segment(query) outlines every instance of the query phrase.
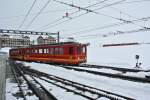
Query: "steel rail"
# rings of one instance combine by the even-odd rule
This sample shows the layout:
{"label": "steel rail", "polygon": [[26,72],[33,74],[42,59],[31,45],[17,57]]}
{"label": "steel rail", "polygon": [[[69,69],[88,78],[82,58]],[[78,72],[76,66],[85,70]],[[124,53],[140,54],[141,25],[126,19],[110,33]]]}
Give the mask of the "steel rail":
{"label": "steel rail", "polygon": [[[29,77],[33,79],[31,80],[29,80],[25,74],[23,72],[18,66],[22,66],[20,64],[16,64],[12,62],[11,61],[11,65],[13,65],[13,67],[14,67],[17,72],[18,70],[18,72],[24,79],[27,83],[30,88],[36,95],[39,99],[40,100],[57,100],[57,98],[50,93],[44,86],[37,81],[34,77],[31,76]],[[41,87],[38,87],[39,86]]]}
{"label": "steel rail", "polygon": [[61,66],[60,67],[68,69],[77,71],[81,72],[85,72],[97,75],[109,77],[113,78],[117,78],[121,79],[126,80],[137,82],[146,83],[150,83],[150,79],[139,77],[130,76],[117,74],[107,73],[103,72],[93,71],[85,69],[81,69],[76,67],[76,68],[73,67]]}
{"label": "steel rail", "polygon": [[28,100],[27,99],[25,95],[25,92],[23,90],[20,82],[19,82],[17,73],[13,66],[11,66],[11,69],[14,75],[14,77],[15,79],[18,84],[18,86],[22,94],[24,100]]}
{"label": "steel rail", "polygon": [[48,74],[32,69],[26,68],[22,68],[22,70],[29,74],[35,75],[34,76],[44,80],[44,79],[40,77],[44,77],[50,79],[49,81],[51,80],[55,80],[56,82],[55,81],[55,85],[57,81],[58,82],[63,83],[61,84],[68,85],[74,87],[79,90],[82,91],[86,91],[92,93],[90,94],[95,94],[99,96],[100,97],[105,97],[109,98],[113,100],[120,100],[120,98],[126,99],[129,100],[135,100],[135,99],[128,97],[113,93],[103,90],[99,89],[89,86],[79,83],[75,82],[65,79],[52,75]]}
{"label": "steel rail", "polygon": [[115,67],[109,66],[100,65],[86,64],[79,64],[81,65],[73,66],[74,67],[78,67],[89,68],[93,68],[102,69],[100,68],[110,69],[118,71],[127,72],[147,72],[147,70],[136,69],[124,68]]}

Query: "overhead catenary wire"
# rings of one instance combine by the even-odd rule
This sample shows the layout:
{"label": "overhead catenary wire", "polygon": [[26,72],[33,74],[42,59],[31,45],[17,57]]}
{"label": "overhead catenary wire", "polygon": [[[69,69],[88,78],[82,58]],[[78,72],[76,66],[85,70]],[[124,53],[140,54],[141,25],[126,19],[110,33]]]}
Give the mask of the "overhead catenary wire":
{"label": "overhead catenary wire", "polygon": [[128,1],[127,3],[127,1],[119,4],[127,4],[133,3],[137,3],[141,2],[139,3],[144,2],[149,2],[150,0],[137,0],[133,1]]}
{"label": "overhead catenary wire", "polygon": [[[98,14],[109,17],[111,17],[118,20],[126,22],[127,22],[129,21],[121,18],[120,19],[110,16],[100,13],[96,13]],[[140,25],[134,23],[130,21],[131,23],[137,26],[139,26],[143,28],[147,28]],[[120,2],[125,1],[127,0],[122,0],[115,3],[122,3]],[[106,8],[107,6],[112,7],[110,6],[114,4],[109,4],[107,5],[106,3]],[[96,9],[94,10],[97,10],[102,9],[100,8]],[[126,15],[127,15],[127,14],[126,13]],[[128,13],[128,15],[129,15],[129,14]],[[137,19],[137,18],[136,17],[136,19]]]}
{"label": "overhead catenary wire", "polygon": [[[40,29],[44,27],[46,27],[50,25],[58,22],[64,19],[65,18],[67,17],[63,17],[58,19],[57,19],[47,24],[35,29],[36,30]],[[98,4],[100,4],[106,1],[107,1],[109,0],[105,0],[98,2],[90,5],[84,8],[88,8]],[[82,10],[79,10],[74,12],[70,14],[69,15],[69,16],[73,15],[81,11]]]}
{"label": "overhead catenary wire", "polygon": [[[120,20],[119,18],[116,18],[105,14],[99,13],[94,11],[94,10],[87,9],[87,7],[86,8],[78,6],[72,4],[69,4],[61,1],[55,0],[53,0],[62,4],[64,4],[75,8],[78,8],[79,10],[84,10],[87,11],[87,13],[90,12],[95,14],[100,14],[100,15],[107,16],[107,17],[111,17],[111,18],[119,19]],[[98,9],[101,9],[114,4],[111,4],[109,5],[109,4],[104,5],[103,7],[99,8]],[[119,3],[125,0],[124,0],[119,1]],[[104,0],[103,2],[105,1],[108,1],[108,0]],[[93,7],[95,4],[92,5]],[[91,7],[91,6],[88,6],[88,7]],[[117,4],[118,2],[116,2]],[[102,3],[102,2],[101,2]],[[97,3],[96,3],[97,4]],[[97,10],[97,9],[96,10]]]}
{"label": "overhead catenary wire", "polygon": [[30,13],[35,4],[37,0],[34,0],[31,6],[28,11],[23,20],[19,26],[18,29],[20,29],[23,25]]}
{"label": "overhead catenary wire", "polygon": [[[86,12],[76,16],[72,17],[71,18],[58,23],[51,26],[48,25],[50,25],[54,23],[54,22],[46,25],[39,28],[36,29],[38,29],[45,30],[51,27],[51,28],[61,24],[68,21],[79,17],[89,13],[91,12],[96,14],[101,15],[112,18],[118,20],[123,21],[127,21],[119,18],[118,18],[108,15],[102,13],[96,12],[94,11],[96,10],[103,9],[104,8],[118,4],[121,2],[125,1],[127,0],[121,0],[110,4],[104,5],[104,6],[93,10],[89,10],[89,12]],[[45,28],[42,27],[47,27],[45,26],[50,26],[46,28]],[[43,29],[42,29],[40,28],[44,28]],[[61,20],[60,18],[59,20]]]}
{"label": "overhead catenary wire", "polygon": [[105,3],[104,2],[109,0],[104,0],[94,4],[90,5],[86,7],[81,7],[76,5],[63,2],[58,0],[53,0],[56,2],[66,5],[76,8],[80,10],[84,10],[88,12],[91,12],[96,13],[91,10],[86,8],[88,8],[96,5],[97,5],[101,3]]}
{"label": "overhead catenary wire", "polygon": [[[137,3],[141,3],[150,2],[150,0],[135,0],[133,1],[126,1],[119,4],[121,5],[128,4]],[[96,6],[98,5],[94,6],[94,7],[98,7]]]}
{"label": "overhead catenary wire", "polygon": [[37,17],[41,14],[43,10],[47,7],[51,0],[48,0],[40,10],[29,23],[26,27],[27,28],[29,28]]}
{"label": "overhead catenary wire", "polygon": [[[23,17],[27,15],[25,14],[19,14],[21,15],[16,15],[3,17],[0,17],[0,20],[10,19],[15,18]],[[72,9],[62,9],[58,10],[48,10],[44,12],[40,13],[42,14],[54,12],[63,12],[67,10],[74,10]],[[133,3],[146,2],[150,2],[150,0],[134,0],[136,1],[131,1],[127,2],[129,1],[121,3],[120,4]],[[35,13],[30,13],[28,16],[34,15],[38,13],[39,12],[33,12]]]}
{"label": "overhead catenary wire", "polygon": [[108,28],[115,27],[127,24],[131,24],[131,22],[135,22],[133,23],[147,20],[150,20],[150,17],[145,17],[147,18],[140,18],[136,20],[132,20],[127,22],[123,22],[115,23],[103,26],[99,27],[92,28],[84,30],[78,31],[76,32],[70,33],[66,36],[74,35],[77,35],[81,33],[86,33],[99,30]]}
{"label": "overhead catenary wire", "polygon": [[[109,7],[112,9],[121,13],[121,14],[128,15],[126,16],[131,17],[138,20],[138,18],[130,15],[125,12],[122,11],[116,8],[112,7]],[[137,24],[133,23],[135,22],[130,21],[131,23],[137,26],[144,28],[145,28],[147,27]],[[121,19],[121,18],[120,17],[120,19]],[[127,19],[127,21],[128,21],[128,20]]]}
{"label": "overhead catenary wire", "polygon": [[[59,25],[70,20],[77,18],[84,15],[92,12],[92,13],[101,15],[115,19],[119,20],[124,21],[124,20],[117,18],[116,18],[112,16],[101,13],[97,12],[94,11],[101,9],[114,5],[115,5],[121,2],[125,1],[127,0],[122,0],[109,4],[107,4],[99,8],[92,10],[88,9],[85,11],[88,11],[84,13],[79,15],[67,20],[61,22],[50,27],[53,27],[57,25]],[[78,7],[77,6],[77,8],[78,8]],[[80,6],[80,8],[81,8],[81,7]],[[46,27],[46,29],[47,29],[47,28]]]}
{"label": "overhead catenary wire", "polygon": [[[54,13],[59,12],[63,12],[69,10],[67,11],[72,10],[74,9],[60,9],[58,10],[49,10],[41,12],[41,14]],[[0,20],[10,19],[14,18],[25,17],[27,15],[25,14],[19,14],[21,15],[16,15],[4,17],[0,17]],[[33,12],[35,13],[30,13],[28,16],[36,15],[38,12]]]}
{"label": "overhead catenary wire", "polygon": [[150,31],[150,28],[143,28],[141,29],[137,29],[126,31],[118,31],[114,32],[104,33],[102,35],[102,33],[91,35],[87,35],[72,37],[75,38],[81,39],[84,38],[88,38],[101,37],[106,37],[120,35],[127,34],[139,32],[145,32]]}

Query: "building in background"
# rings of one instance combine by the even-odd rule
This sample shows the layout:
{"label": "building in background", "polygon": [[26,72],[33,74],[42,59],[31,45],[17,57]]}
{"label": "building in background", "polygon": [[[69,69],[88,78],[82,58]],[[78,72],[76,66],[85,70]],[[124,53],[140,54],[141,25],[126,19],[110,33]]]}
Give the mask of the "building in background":
{"label": "building in background", "polygon": [[37,39],[37,43],[38,45],[45,44],[51,44],[56,43],[56,39],[55,38],[50,36],[45,38],[41,36],[40,35]]}
{"label": "building in background", "polygon": [[27,46],[31,45],[31,42],[29,37],[28,36],[22,37],[20,37],[10,36],[6,34],[2,34],[1,36],[0,34],[0,47],[18,47]]}

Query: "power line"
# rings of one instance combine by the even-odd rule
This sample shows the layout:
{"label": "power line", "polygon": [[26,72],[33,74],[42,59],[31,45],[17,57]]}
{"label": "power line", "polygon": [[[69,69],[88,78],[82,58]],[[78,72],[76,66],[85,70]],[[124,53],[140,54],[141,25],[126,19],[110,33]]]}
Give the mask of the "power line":
{"label": "power line", "polygon": [[[74,10],[72,9],[62,9],[58,10],[49,10],[41,12],[41,14],[51,13],[55,12],[53,13],[59,12],[63,12],[67,10]],[[10,16],[4,17],[0,17],[0,20],[9,19],[13,18],[17,18],[26,16],[26,14],[22,14],[18,15]],[[39,12],[33,12],[35,13],[29,13],[31,14],[27,16],[35,15]]]}
{"label": "power line", "polygon": [[[129,21],[121,18],[120,19],[110,16],[100,13],[96,13],[98,14],[109,17],[114,18],[112,19],[117,19],[121,21],[127,22]],[[146,28],[140,25],[134,24],[136,23],[130,22],[133,24],[139,26],[143,28]],[[122,0],[120,1],[119,1],[115,3],[114,4],[118,3],[122,3],[120,2],[125,1],[127,0]],[[112,4],[107,4],[109,5],[103,6],[106,7],[108,6],[111,7],[111,5],[114,5]],[[100,8],[96,9],[94,10],[97,10],[102,9]],[[129,16],[129,14],[126,14],[125,12],[125,14]],[[136,17],[136,19],[137,19],[137,18]],[[102,8],[103,8],[103,7],[102,7]]]}
{"label": "power line", "polygon": [[47,6],[51,0],[48,0],[45,4],[35,16],[26,27],[27,28],[29,28],[34,21],[42,12]]}
{"label": "power line", "polygon": [[[57,19],[47,24],[36,29],[36,30],[40,29],[44,27],[46,27],[50,25],[60,21],[65,18],[67,17],[63,17],[58,19]],[[95,5],[100,4],[106,1],[107,1],[109,0],[105,0],[101,1],[97,3],[90,5],[84,8],[86,8],[91,7]],[[82,10],[77,10],[79,11],[76,11],[70,14],[70,16],[75,14],[76,13],[81,11]]]}
{"label": "power line", "polygon": [[[107,17],[109,17],[114,19],[116,19],[121,21],[127,21],[119,18],[117,18],[109,15],[106,15],[107,14],[99,13],[99,12],[95,12],[95,10],[99,10],[99,9],[102,9],[106,7],[107,7],[121,3],[122,2],[127,0],[121,0],[110,4],[105,5],[102,7],[92,10],[91,11],[89,10],[90,12],[92,11],[94,13],[99,15],[102,15]],[[89,12],[84,13],[77,16],[72,17],[73,18],[67,19],[67,20],[61,22],[53,25],[55,25],[49,26],[49,25],[51,25],[51,23],[48,24],[44,26],[40,27],[40,29],[47,26],[49,26],[48,28],[45,28],[41,30],[45,30],[45,29],[48,29],[50,27],[52,28],[53,27],[57,25],[59,25],[70,20],[74,19],[86,14],[89,13]],[[60,18],[59,20],[61,20]],[[52,24],[53,24],[53,23]]]}
{"label": "power line", "polygon": [[[93,10],[92,10],[85,8],[81,7],[71,4],[66,3],[61,1],[55,0],[53,0],[62,4],[63,4],[76,8],[78,8],[80,10],[84,10],[88,12],[95,13],[93,14],[98,14],[109,17],[120,20],[121,19],[117,18],[104,14],[96,12]],[[107,4],[102,7],[101,7],[97,9],[94,10],[98,10],[104,8],[108,6],[115,5],[113,4],[119,3],[123,1],[127,1],[125,0],[121,0],[121,1],[110,4]],[[106,1],[108,0],[105,0],[102,2]],[[93,6],[96,4],[92,5]]]}
{"label": "power line", "polygon": [[[127,22],[128,21],[123,19],[119,18],[121,19],[113,17],[108,15],[96,12],[95,12],[92,10],[91,10],[77,6],[76,6],[72,4],[70,4],[56,0],[53,0],[62,4],[68,5],[72,7],[78,8],[82,10],[86,10],[85,11],[94,13],[102,15],[108,17],[119,20]],[[101,9],[108,6],[109,6],[113,9],[114,9],[120,12],[124,13],[124,14],[129,16],[131,17],[133,17],[128,14],[125,13],[115,8],[111,7],[111,5],[114,5],[112,4],[106,4],[106,5],[97,9],[94,10],[98,10]],[[142,26],[134,23],[132,21],[131,23],[137,26],[139,26],[143,28],[146,28]],[[122,2],[122,1],[126,1],[127,0],[122,0],[120,1],[114,3],[114,4]],[[138,19],[137,17],[136,19]],[[93,4],[93,6],[94,6],[94,5]],[[134,18],[135,18],[135,17],[134,16]]]}
{"label": "power line", "polygon": [[99,2],[86,7],[83,7],[77,6],[73,4],[69,4],[61,1],[55,0],[53,1],[66,5],[79,9],[79,11],[82,10],[84,10],[88,12],[91,12],[96,13],[91,10],[86,8],[88,8],[96,5],[97,5],[106,1],[107,1],[109,0],[104,0]]}
{"label": "power line", "polygon": [[[126,4],[137,3],[146,2],[150,2],[150,0],[136,0],[134,1],[128,1],[120,3],[121,4]],[[98,6],[93,6],[96,7]]]}
{"label": "power line", "polygon": [[77,36],[73,38],[79,38],[77,39],[84,38],[90,38],[99,36],[100,37],[106,37],[119,35],[126,34],[134,33],[139,32],[143,32],[150,31],[150,28],[141,28],[143,29],[138,29],[126,31],[121,31],[111,32],[103,34],[98,33],[100,34],[91,35]]}
{"label": "power line", "polygon": [[18,28],[18,29],[21,28],[27,18],[35,4],[37,0],[34,0],[34,1],[29,9],[22,22]]}
{"label": "power line", "polygon": [[[119,10],[119,9],[112,7],[109,8],[116,10],[115,11],[121,12],[119,13],[129,16],[127,17],[131,17],[134,18],[138,20],[138,18],[130,15],[124,12]],[[146,28],[138,24],[136,24],[133,22],[131,21],[129,21],[133,23],[132,24],[137,25],[135,26],[139,26],[143,28]],[[121,17],[120,18],[121,20]]]}
{"label": "power line", "polygon": [[131,24],[131,21],[133,23],[141,21],[150,20],[150,17],[145,17],[147,18],[136,18],[136,20],[132,20],[127,22],[115,23],[103,26],[89,29],[79,31],[67,34],[69,35],[73,35],[72,34],[76,35],[82,33],[83,33],[87,32],[85,33],[89,32],[103,29],[108,28],[119,26],[127,24]]}
{"label": "power line", "polygon": [[150,20],[150,17],[145,17],[147,18],[140,18],[136,20],[132,20],[127,22],[123,22],[115,23],[103,26],[89,29],[83,30],[76,32],[70,33],[67,35],[73,35],[71,34],[77,35],[81,33],[86,33],[99,30],[108,28],[115,27],[127,24],[131,24],[131,22],[135,22],[133,23],[147,20]]}
{"label": "power line", "polygon": [[121,4],[125,4],[134,3],[145,2],[149,2],[150,0],[134,0],[136,1],[132,1],[120,3]]}

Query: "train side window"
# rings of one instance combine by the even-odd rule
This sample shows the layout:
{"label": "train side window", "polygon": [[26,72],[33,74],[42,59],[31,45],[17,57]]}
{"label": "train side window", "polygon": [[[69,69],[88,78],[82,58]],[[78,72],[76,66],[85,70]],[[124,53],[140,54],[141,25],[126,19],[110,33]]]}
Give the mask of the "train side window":
{"label": "train side window", "polygon": [[54,52],[54,48],[50,48],[50,53],[52,56]]}
{"label": "train side window", "polygon": [[46,49],[46,53],[48,54],[49,53],[49,49]]}
{"label": "train side window", "polygon": [[63,55],[64,53],[64,49],[63,48],[59,48],[59,54]]}
{"label": "train side window", "polygon": [[73,53],[73,47],[69,47],[69,54],[72,55]]}
{"label": "train side window", "polygon": [[28,48],[26,52],[28,55],[30,52]]}
{"label": "train side window", "polygon": [[82,48],[80,47],[78,47],[78,54],[81,54],[82,50]]}
{"label": "train side window", "polygon": [[44,54],[48,53],[47,52],[47,49],[44,49]]}
{"label": "train side window", "polygon": [[38,51],[39,50],[35,49],[35,53],[38,53]]}
{"label": "train side window", "polygon": [[59,53],[59,48],[55,48],[55,54],[58,55]]}
{"label": "train side window", "polygon": [[36,50],[32,49],[32,54],[36,52],[33,52]]}
{"label": "train side window", "polygon": [[41,49],[39,49],[39,53],[43,53],[43,50]]}

